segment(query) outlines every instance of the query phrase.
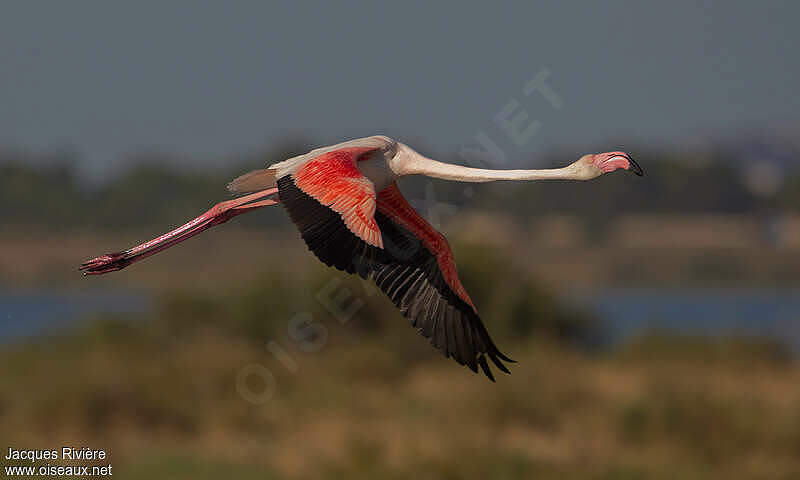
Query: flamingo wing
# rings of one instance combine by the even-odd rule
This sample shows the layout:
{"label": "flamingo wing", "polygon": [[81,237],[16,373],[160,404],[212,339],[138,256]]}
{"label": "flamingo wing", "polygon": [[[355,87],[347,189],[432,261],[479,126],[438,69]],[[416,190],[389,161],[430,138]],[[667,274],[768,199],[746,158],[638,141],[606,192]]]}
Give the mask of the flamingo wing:
{"label": "flamingo wing", "polygon": [[419,215],[403,197],[396,184],[392,183],[379,193],[376,217],[384,238],[384,243],[389,259],[382,264],[372,266],[372,276],[376,283],[410,321],[413,326],[447,357],[451,357],[460,364],[469,366],[475,372],[479,365],[488,378],[494,381],[492,373],[486,360],[487,356],[502,372],[510,373],[502,361],[514,362],[499,351],[482,322],[472,301],[459,280],[453,256],[446,238]]}
{"label": "flamingo wing", "polygon": [[363,175],[356,166],[357,161],[379,150],[373,147],[348,147],[324,153],[303,163],[292,173],[278,180],[279,190],[282,180],[285,187],[289,180],[299,190],[312,198],[321,205],[335,212],[351,233],[368,245],[382,247],[380,232],[374,218],[376,203],[376,194],[373,183]]}
{"label": "flamingo wing", "polygon": [[490,380],[494,378],[486,360],[487,356],[500,370],[509,373],[502,361],[512,361],[500,352],[493,342],[458,278],[451,251],[444,236],[433,228],[407,203],[394,182],[376,195],[374,185],[357,169],[356,162],[373,151],[365,148],[348,148],[328,152],[305,163],[294,171],[278,178],[279,197],[310,250],[325,264],[365,278],[372,278],[416,328],[443,354],[476,371],[479,365]]}

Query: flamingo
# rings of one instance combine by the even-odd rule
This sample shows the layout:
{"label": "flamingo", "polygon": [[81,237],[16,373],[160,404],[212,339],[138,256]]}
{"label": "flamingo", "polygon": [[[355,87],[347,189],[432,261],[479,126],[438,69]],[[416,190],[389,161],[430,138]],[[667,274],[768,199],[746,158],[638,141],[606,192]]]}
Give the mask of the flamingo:
{"label": "flamingo", "polygon": [[271,205],[282,204],[297,227],[308,248],[325,264],[366,279],[371,278],[418,331],[442,354],[478,373],[478,366],[491,381],[495,380],[486,358],[502,372],[511,373],[503,362],[514,362],[497,348],[481,320],[473,302],[458,278],[456,265],[446,238],[423,219],[405,200],[396,183],[398,177],[420,175],[447,180],[478,183],[505,180],[527,181],[561,179],[566,180],[590,180],[619,169],[628,170],[642,177],[643,171],[629,154],[619,151],[584,155],[570,165],[562,168],[534,170],[489,170],[444,163],[425,157],[403,143],[381,135],[352,140],[315,150],[240,176],[227,185],[231,192],[245,195],[219,203],[195,219],[150,241],[124,251],[100,256],[83,263],[79,268],[86,275],[96,275],[116,271],[170,247],[238,215]]}

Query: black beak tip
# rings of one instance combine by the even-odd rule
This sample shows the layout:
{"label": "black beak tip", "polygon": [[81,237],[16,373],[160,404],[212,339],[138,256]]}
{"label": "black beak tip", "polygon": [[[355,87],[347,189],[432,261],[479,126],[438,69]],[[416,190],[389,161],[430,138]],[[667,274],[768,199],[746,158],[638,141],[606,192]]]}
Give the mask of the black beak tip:
{"label": "black beak tip", "polygon": [[630,164],[630,170],[638,176],[642,177],[644,176],[644,172],[642,168],[635,161],[631,156],[627,156]]}

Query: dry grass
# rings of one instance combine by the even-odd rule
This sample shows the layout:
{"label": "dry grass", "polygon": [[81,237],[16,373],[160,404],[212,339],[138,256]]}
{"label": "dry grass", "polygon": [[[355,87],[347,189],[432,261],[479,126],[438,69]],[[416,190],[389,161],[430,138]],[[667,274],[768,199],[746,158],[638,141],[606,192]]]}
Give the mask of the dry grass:
{"label": "dry grass", "polygon": [[[174,463],[173,475],[190,477],[196,466],[270,473],[287,478],[398,478],[409,475],[436,478],[527,478],[535,474],[542,478],[796,478],[800,473],[800,367],[774,359],[690,364],[664,354],[639,357],[634,353],[591,357],[547,344],[518,344],[511,349],[520,364],[494,384],[434,355],[409,363],[397,345],[420,340],[413,332],[392,331],[387,341],[354,342],[351,330],[330,321],[329,345],[319,352],[303,353],[286,340],[280,340],[300,368],[291,374],[265,349],[205,330],[181,339],[164,340],[155,334],[110,329],[2,354],[3,364],[10,366],[0,381],[0,431],[17,444],[43,448],[69,441],[111,449],[120,476],[134,478],[143,468],[160,477],[161,471],[151,464]],[[252,405],[236,393],[235,379],[242,366],[252,363],[263,365],[276,376],[276,393],[265,405]]]}
{"label": "dry grass", "polygon": [[[380,296],[368,297],[358,281],[345,284],[369,301],[358,317],[343,327],[313,300],[313,292],[336,274],[318,265],[292,232],[249,232],[232,228],[205,235],[126,274],[78,281],[107,286],[159,288],[156,312],[139,319],[103,319],[74,334],[0,350],[0,438],[27,448],[55,448],[65,443],[109,449],[117,478],[375,478],[732,479],[800,479],[800,366],[768,345],[739,341],[709,341],[649,338],[614,353],[580,353],[543,336],[565,321],[580,326],[584,318],[563,311],[524,274],[508,275],[512,267],[496,262],[498,257],[467,245],[455,245],[462,274],[498,342],[518,363],[494,384],[441,357]],[[22,235],[2,238],[1,271],[21,284],[41,286],[44,278],[63,285],[74,281],[64,273],[47,277],[49,269],[65,272],[85,257],[130,244],[130,239],[63,238],[57,245]],[[544,272],[568,265],[574,275],[551,276],[554,286],[580,278],[590,283],[610,274],[599,251],[570,252],[551,249],[531,270]],[[275,375],[275,395],[265,404],[250,404],[237,392],[236,377],[247,364],[258,364]],[[287,321],[298,311],[308,311],[328,332],[322,350],[308,353],[287,335]],[[293,374],[264,346],[273,339],[297,365]],[[510,340],[520,321],[541,322],[521,340]],[[653,263],[675,264],[680,251],[669,255],[648,254]],[[481,278],[511,278],[513,282],[483,282]],[[632,270],[637,259],[625,251]]]}

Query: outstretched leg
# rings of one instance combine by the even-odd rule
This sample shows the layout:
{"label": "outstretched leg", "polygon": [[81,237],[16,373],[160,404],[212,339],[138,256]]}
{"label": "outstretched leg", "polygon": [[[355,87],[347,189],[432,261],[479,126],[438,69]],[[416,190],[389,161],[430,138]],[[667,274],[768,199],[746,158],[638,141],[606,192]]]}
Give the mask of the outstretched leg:
{"label": "outstretched leg", "polygon": [[235,216],[267,206],[279,203],[277,196],[278,188],[271,188],[231,200],[220,202],[203,214],[179,227],[154,239],[121,252],[112,253],[100,256],[83,263],[79,268],[86,275],[97,275],[119,270],[133,263],[148,257],[190,238],[213,226],[226,222]]}

